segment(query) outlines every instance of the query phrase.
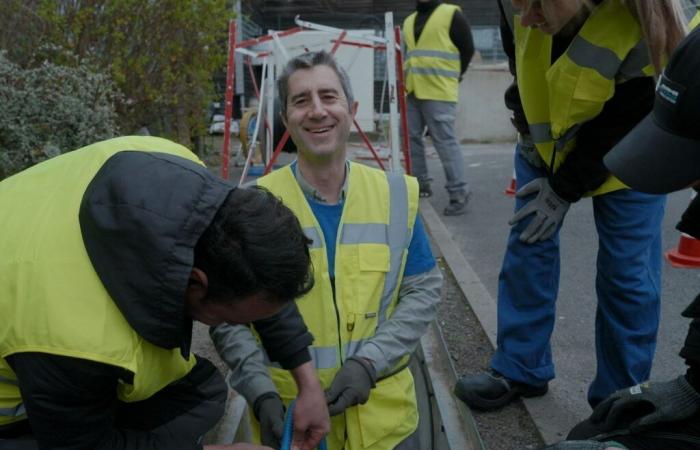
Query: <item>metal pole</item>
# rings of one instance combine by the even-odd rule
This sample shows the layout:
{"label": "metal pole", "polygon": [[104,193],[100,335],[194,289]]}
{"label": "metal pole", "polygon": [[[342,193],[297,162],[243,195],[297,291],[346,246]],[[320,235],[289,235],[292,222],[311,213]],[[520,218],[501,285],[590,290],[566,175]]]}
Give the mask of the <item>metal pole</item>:
{"label": "metal pole", "polygon": [[227,181],[229,175],[228,170],[230,155],[230,125],[232,114],[233,100],[234,73],[235,69],[236,25],[234,20],[229,20],[229,27],[228,57],[225,101],[225,112],[224,135],[222,151],[221,177]]}
{"label": "metal pole", "polygon": [[395,26],[396,52],[397,61],[396,64],[396,72],[398,76],[398,95],[402,133],[402,140],[406,174],[412,174],[412,169],[408,134],[407,111],[406,97],[403,71],[403,67],[400,26]]}
{"label": "metal pole", "polygon": [[386,56],[387,64],[388,85],[390,114],[390,135],[391,171],[397,171],[401,170],[399,146],[399,123],[397,103],[398,101],[398,93],[396,75],[396,57],[394,33],[393,16],[393,12],[385,12],[385,19]]}

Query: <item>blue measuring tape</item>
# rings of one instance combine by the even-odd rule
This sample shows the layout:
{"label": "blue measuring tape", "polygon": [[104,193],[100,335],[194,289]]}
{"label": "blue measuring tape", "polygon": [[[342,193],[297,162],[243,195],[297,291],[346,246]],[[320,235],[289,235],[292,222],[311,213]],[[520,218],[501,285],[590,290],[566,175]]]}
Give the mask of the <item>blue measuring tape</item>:
{"label": "blue measuring tape", "polygon": [[[282,437],[280,450],[291,450],[291,446],[293,434],[293,413],[295,405],[295,399],[289,405],[286,414],[285,418],[283,435]],[[327,450],[327,446],[325,436],[318,445],[317,450]]]}

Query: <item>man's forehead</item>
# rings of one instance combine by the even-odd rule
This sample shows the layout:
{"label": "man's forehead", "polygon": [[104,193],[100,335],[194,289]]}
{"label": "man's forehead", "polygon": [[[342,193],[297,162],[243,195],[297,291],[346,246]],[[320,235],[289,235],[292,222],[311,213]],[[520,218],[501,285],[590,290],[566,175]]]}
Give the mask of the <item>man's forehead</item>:
{"label": "man's forehead", "polygon": [[317,91],[331,91],[342,92],[342,88],[339,77],[332,68],[324,65],[319,65],[309,69],[299,69],[292,73],[289,78],[288,84],[290,95],[295,95]]}

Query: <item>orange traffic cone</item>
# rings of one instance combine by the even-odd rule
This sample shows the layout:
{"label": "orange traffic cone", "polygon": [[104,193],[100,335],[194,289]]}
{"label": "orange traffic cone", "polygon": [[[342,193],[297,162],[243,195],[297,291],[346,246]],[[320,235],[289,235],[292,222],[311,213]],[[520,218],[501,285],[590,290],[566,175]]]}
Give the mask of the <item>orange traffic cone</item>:
{"label": "orange traffic cone", "polygon": [[681,232],[681,235],[678,246],[678,247],[671,250],[667,251],[665,255],[670,264],[675,267],[682,268],[700,268],[700,240],[696,239],[691,236]]}
{"label": "orange traffic cone", "polygon": [[516,190],[516,184],[515,171],[513,171],[513,174],[510,182],[508,187],[506,188],[504,193],[508,196],[514,197]]}
{"label": "orange traffic cone", "polygon": [[[677,248],[667,251],[665,255],[670,264],[675,267],[682,268],[700,268],[700,240],[696,239],[688,234],[682,233]],[[691,191],[691,203],[695,196],[695,191]]]}

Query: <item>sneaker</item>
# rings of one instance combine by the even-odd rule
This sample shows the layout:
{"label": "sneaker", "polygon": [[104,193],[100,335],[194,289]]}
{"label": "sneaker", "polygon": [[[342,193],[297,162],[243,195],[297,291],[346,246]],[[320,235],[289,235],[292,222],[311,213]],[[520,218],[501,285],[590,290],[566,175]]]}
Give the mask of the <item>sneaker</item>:
{"label": "sneaker", "polygon": [[498,409],[508,404],[519,397],[535,397],[544,395],[548,390],[548,383],[540,386],[533,386],[511,380],[492,370],[492,371],[463,377],[457,381],[454,390],[454,394],[472,408],[487,411]]}
{"label": "sneaker", "polygon": [[466,211],[466,207],[471,196],[471,192],[467,192],[469,193],[459,195],[454,197],[450,199],[450,202],[443,212],[445,216],[452,216],[464,214]]}
{"label": "sneaker", "polygon": [[430,183],[427,181],[419,181],[419,196],[423,198],[431,197],[433,193],[432,190]]}

